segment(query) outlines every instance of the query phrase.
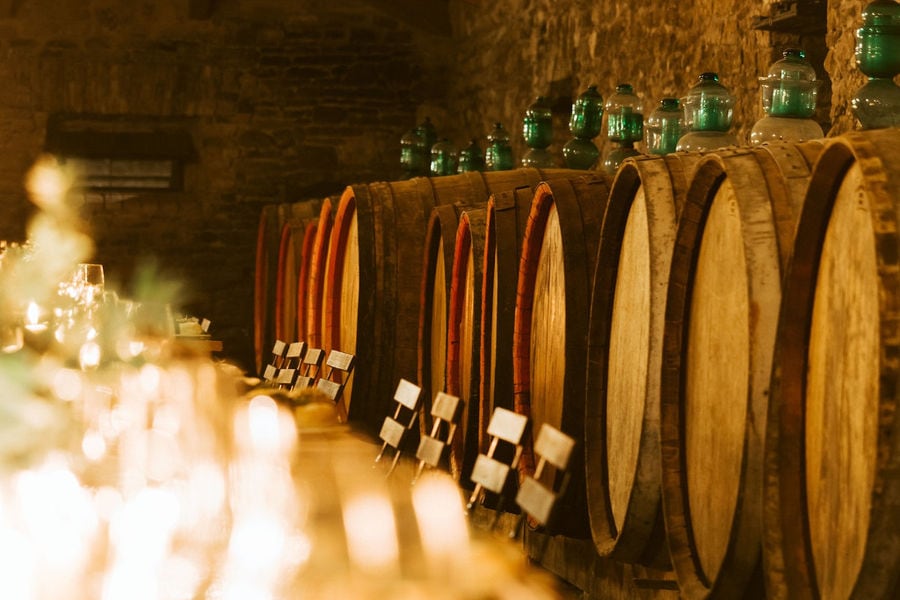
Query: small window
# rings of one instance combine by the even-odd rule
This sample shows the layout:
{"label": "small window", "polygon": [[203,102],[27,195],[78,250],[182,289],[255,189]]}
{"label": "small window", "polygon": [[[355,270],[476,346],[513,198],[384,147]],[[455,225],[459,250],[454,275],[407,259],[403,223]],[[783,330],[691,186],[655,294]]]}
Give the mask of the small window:
{"label": "small window", "polygon": [[76,131],[50,128],[45,149],[56,157],[61,164],[71,167],[77,179],[76,186],[87,193],[158,191],[183,191],[183,177],[184,163],[196,159],[190,135],[184,131],[114,131],[94,130],[87,127]]}

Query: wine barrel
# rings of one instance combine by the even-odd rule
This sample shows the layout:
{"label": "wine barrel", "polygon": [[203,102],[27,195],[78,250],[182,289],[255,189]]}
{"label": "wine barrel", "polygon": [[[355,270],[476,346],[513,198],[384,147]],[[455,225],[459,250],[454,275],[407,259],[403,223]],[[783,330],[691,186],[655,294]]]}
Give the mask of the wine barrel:
{"label": "wine barrel", "polygon": [[305,339],[305,318],[301,317],[300,310],[305,310],[305,299],[300,296],[301,288],[305,294],[307,287],[305,280],[309,275],[309,262],[314,234],[318,224],[321,201],[304,201],[291,204],[287,219],[282,227],[282,233],[278,257],[278,264],[276,280],[275,323],[275,337],[288,343]]}
{"label": "wine barrel", "polygon": [[344,191],[336,211],[330,250],[331,257],[325,292],[325,335],[331,346],[356,355],[358,359],[354,374],[344,392],[351,419],[375,432],[390,408],[393,391],[400,378],[415,379],[417,367],[418,320],[420,311],[421,271],[426,221],[433,207],[444,204],[484,202],[492,192],[520,186],[562,170],[517,169],[509,171],[477,173],[350,186]]}
{"label": "wine barrel", "polygon": [[467,206],[457,203],[435,206],[432,210],[426,227],[424,256],[422,269],[417,366],[418,382],[423,391],[420,414],[420,429],[423,434],[431,431],[430,416],[432,400],[437,392],[446,390],[447,346],[447,330],[451,278],[453,266],[454,248],[460,214]]}
{"label": "wine barrel", "polygon": [[696,166],[678,224],[666,298],[660,397],[660,441],[665,529],[672,563],[684,598],[739,598],[762,581],[758,578],[761,536],[764,430],[783,272],[791,252],[794,227],[777,219],[796,219],[795,207],[800,207],[811,169],[806,157],[821,149],[819,141],[795,145],[777,145],[781,155],[767,148],[724,150],[705,156]]}
{"label": "wine barrel", "polygon": [[269,204],[261,209],[258,230],[255,263],[254,288],[254,316],[253,320],[255,367],[258,374],[262,373],[271,350],[275,335],[275,317],[274,312],[279,248],[286,209],[285,204]]}
{"label": "wine barrel", "polygon": [[775,599],[830,599],[895,598],[900,590],[900,428],[897,391],[900,387],[900,337],[896,334],[900,296],[900,128],[846,134],[828,141],[813,171],[797,227],[791,267],[785,280],[774,363],[766,448],[764,561],[768,596]]}
{"label": "wine barrel", "polygon": [[323,326],[324,320],[324,298],[334,215],[334,204],[331,198],[326,198],[321,207],[309,264],[309,276],[306,301],[305,340],[309,348],[319,348],[327,351],[330,346],[326,343]]}
{"label": "wine barrel", "polygon": [[656,563],[664,546],[660,508],[659,393],[666,292],[679,210],[683,206],[691,171],[701,155],[683,153],[628,159],[621,166],[612,185],[601,234],[591,297],[585,413],[585,439],[587,495],[592,538],[599,554],[626,562]]}
{"label": "wine barrel", "polygon": [[457,480],[465,482],[470,480],[471,470],[479,451],[479,364],[481,312],[481,291],[484,248],[486,208],[468,208],[460,216],[455,238],[449,305],[447,365],[447,392],[460,398],[462,403],[459,427],[450,448],[449,459],[451,473]]}
{"label": "wine barrel", "polygon": [[298,274],[296,316],[297,323],[296,332],[296,341],[307,341],[307,316],[310,274],[310,270],[314,245],[318,228],[318,218],[308,222],[303,233],[301,251],[302,258]]}
{"label": "wine barrel", "polygon": [[[513,357],[514,409],[529,418],[532,432],[536,434],[543,424],[549,424],[574,439],[578,445],[572,454],[568,471],[569,481],[548,531],[579,538],[590,538],[586,509],[583,447],[586,349],[589,314],[589,297],[603,213],[608,199],[609,185],[605,179],[596,177],[542,183],[535,192],[523,241],[519,266],[514,324]],[[533,436],[527,433],[519,469],[522,475],[534,474]],[[558,487],[562,474],[551,467],[544,470],[542,479],[548,487]]]}
{"label": "wine barrel", "polygon": [[487,428],[494,410],[499,407],[514,411],[513,392],[513,345],[516,290],[521,248],[525,233],[534,193],[530,187],[522,187],[492,195],[486,207],[481,308],[482,321],[480,329],[479,352],[480,359],[479,420],[479,450],[487,453],[490,441]]}
{"label": "wine barrel", "polygon": [[298,279],[300,262],[303,258],[298,256],[300,245],[295,243],[294,225],[288,222],[283,225],[279,249],[277,265],[275,299],[275,338],[289,342],[295,341],[296,333],[296,316]]}

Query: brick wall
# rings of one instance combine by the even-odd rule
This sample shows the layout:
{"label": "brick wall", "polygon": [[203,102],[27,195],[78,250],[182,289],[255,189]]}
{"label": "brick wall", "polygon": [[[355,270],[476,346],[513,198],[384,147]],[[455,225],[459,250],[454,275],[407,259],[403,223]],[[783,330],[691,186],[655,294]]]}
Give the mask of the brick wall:
{"label": "brick wall", "polygon": [[189,1],[61,0],[25,0],[14,12],[0,14],[0,233],[0,238],[21,239],[30,208],[21,179],[43,148],[48,129],[61,122],[70,130],[101,128],[108,131],[160,130],[188,132],[196,157],[186,165],[184,190],[86,204],[84,210],[98,245],[96,260],[107,266],[108,278],[127,286],[136,263],[153,256],[163,273],[186,282],[190,294],[184,297],[187,311],[212,319],[215,333],[224,340],[230,356],[246,367],[251,364],[252,292],[256,228],[262,204],[325,197],[352,182],[398,178],[399,136],[415,122],[416,107],[443,93],[426,57],[440,49],[441,39],[415,31],[361,0],[285,2],[269,0],[218,0],[209,18],[189,18]]}

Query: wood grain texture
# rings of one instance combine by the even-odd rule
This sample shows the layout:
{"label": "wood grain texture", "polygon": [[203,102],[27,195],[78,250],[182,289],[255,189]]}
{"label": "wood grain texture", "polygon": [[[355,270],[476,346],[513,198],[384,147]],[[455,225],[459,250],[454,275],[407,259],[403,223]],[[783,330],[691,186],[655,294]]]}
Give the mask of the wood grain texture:
{"label": "wood grain texture", "polygon": [[275,329],[277,339],[293,342],[296,336],[296,318],[298,275],[299,264],[295,247],[301,240],[297,239],[295,244],[294,226],[290,223],[285,223],[282,228],[281,238],[279,246],[277,274],[276,278]]}
{"label": "wood grain texture", "polygon": [[684,174],[689,165],[675,156],[629,159],[620,170],[612,188],[603,226],[593,284],[588,342],[587,390],[585,404],[585,441],[588,505],[594,542],[599,554],[630,562],[657,560],[647,554],[665,544],[656,531],[660,518],[659,417],[660,372],[668,274],[676,231],[676,208],[683,204],[687,186]]}
{"label": "wood grain texture", "polygon": [[307,307],[311,259],[319,220],[310,220],[303,233],[301,251],[300,266],[298,274],[296,315],[297,319],[296,340],[306,342],[306,328]]}
{"label": "wood grain texture", "polygon": [[470,208],[461,213],[455,239],[454,253],[449,302],[447,368],[447,392],[460,398],[462,407],[457,433],[450,450],[450,472],[459,480],[467,480],[479,450],[479,346],[481,318],[481,292],[485,231],[485,208]]}
{"label": "wood grain texture", "polygon": [[[606,180],[585,178],[580,180],[545,182],[536,190],[522,247],[518,279],[513,348],[514,410],[531,418],[532,432],[538,431],[543,423],[550,424],[576,440],[584,440],[584,394],[590,283],[596,257],[603,212],[608,198],[609,188]],[[560,500],[559,520],[548,529],[579,537],[589,537],[584,486],[584,448],[580,445],[573,455],[569,471],[570,481],[567,491]],[[533,439],[527,435],[520,467],[521,475],[533,473],[535,462],[532,450]],[[556,487],[561,474],[550,468],[545,470],[546,481]]]}
{"label": "wood grain texture", "polygon": [[316,236],[310,260],[309,273],[308,294],[306,304],[307,308],[305,341],[313,348],[322,348],[324,340],[323,320],[324,316],[324,296],[325,292],[328,262],[328,256],[330,249],[335,207],[329,198],[321,206],[316,232]]}
{"label": "wood grain texture", "polygon": [[[332,236],[325,296],[325,338],[333,344],[344,344],[351,338],[356,348],[332,346],[337,349],[357,354],[359,361],[353,376],[352,394],[343,393],[349,405],[349,418],[375,434],[390,408],[392,392],[400,378],[415,380],[418,360],[418,328],[421,306],[421,269],[427,220],[433,207],[442,204],[485,202],[491,193],[537,182],[556,173],[575,173],[567,170],[518,169],[506,172],[477,173],[350,186],[344,191],[336,211],[334,228],[342,234]],[[358,274],[350,275],[345,266],[349,224],[355,217],[357,243],[353,247],[358,256]],[[357,298],[344,298],[340,290],[345,287],[341,277],[345,273],[358,280]],[[341,304],[345,301],[358,303],[357,311],[348,312]],[[356,314],[356,320],[343,320],[343,314]]]}
{"label": "wood grain texture", "polygon": [[757,149],[721,150],[702,159],[695,169],[678,228],[667,296],[663,356],[660,430],[664,513],[670,552],[684,598],[740,597],[758,571],[762,514],[763,454],[770,379],[780,301],[783,259],[790,255],[792,226],[779,227],[775,214],[792,214],[782,203],[799,204],[794,196],[803,186],[773,185],[784,171],[772,172],[771,154],[761,156]]}
{"label": "wood grain texture", "polygon": [[421,434],[429,434],[432,428],[431,411],[433,398],[439,392],[446,390],[447,340],[447,328],[454,245],[462,204],[446,204],[432,207],[426,228],[424,257],[422,263],[421,290],[419,322],[417,371],[419,384],[423,390],[423,399],[420,405],[419,427]]}
{"label": "wood grain texture", "polygon": [[785,284],[772,379],[772,394],[766,444],[765,529],[764,552],[767,590],[772,598],[896,598],[900,563],[900,485],[897,476],[900,460],[896,417],[900,307],[900,237],[898,233],[898,199],[900,195],[900,133],[897,129],[852,133],[828,141],[812,172],[809,189],[797,227],[791,266]]}
{"label": "wood grain texture", "polygon": [[878,394],[878,359],[879,349],[877,259],[870,207],[857,199],[864,194],[862,174],[855,165],[847,172],[838,191],[821,251],[811,325],[807,382],[805,442],[807,497],[811,545],[819,590],[824,598],[848,598],[852,592],[865,553],[865,538],[859,532],[868,531],[877,444]]}
{"label": "wood grain texture", "polygon": [[521,247],[533,198],[534,192],[529,186],[492,195],[486,207],[485,237],[481,302],[480,376],[479,445],[482,452],[487,452],[489,437],[486,432],[491,416],[497,407],[513,410],[513,379],[512,352],[518,271]]}
{"label": "wood grain texture", "polygon": [[277,242],[273,241],[273,233],[279,226],[278,208],[275,204],[262,207],[257,233],[256,256],[254,280],[254,348],[257,374],[261,374],[272,346],[274,335],[273,317],[270,305],[274,300],[274,271],[277,254]]}

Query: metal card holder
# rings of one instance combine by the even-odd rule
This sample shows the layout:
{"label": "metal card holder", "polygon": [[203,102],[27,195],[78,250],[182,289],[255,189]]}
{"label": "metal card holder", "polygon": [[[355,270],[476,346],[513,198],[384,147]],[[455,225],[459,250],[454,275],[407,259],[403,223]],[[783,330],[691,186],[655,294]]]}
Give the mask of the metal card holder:
{"label": "metal card holder", "polygon": [[271,364],[267,364],[263,374],[263,380],[270,383],[274,381],[277,375],[277,368]]}
{"label": "metal card holder", "polygon": [[[509,474],[517,468],[523,449],[521,444],[522,438],[528,425],[528,417],[500,407],[494,410],[486,432],[492,437],[487,453],[478,456],[470,479],[476,484],[467,504],[467,508],[471,511],[484,489],[500,495],[499,507],[504,505],[504,490],[508,481]],[[515,449],[514,455],[509,464],[498,461],[494,456],[501,441],[513,445]]]}
{"label": "metal card holder", "polygon": [[319,373],[324,356],[324,350],[317,348],[309,348],[306,352],[302,360],[303,375],[309,377],[313,384],[318,377]]}
{"label": "metal card holder", "polygon": [[[416,455],[419,462],[413,482],[417,480],[427,465],[433,468],[438,467],[445,449],[451,442],[455,434],[461,406],[461,402],[459,397],[438,391],[432,404],[431,415],[433,419],[433,425],[430,434],[422,436]],[[444,439],[439,438],[443,423],[445,425],[446,435]]]}
{"label": "metal card holder", "polygon": [[[534,445],[534,452],[539,459],[533,476],[526,477],[522,483],[516,497],[516,502],[523,512],[513,534],[516,535],[523,519],[526,514],[540,525],[545,526],[551,517],[557,500],[565,491],[569,478],[567,468],[576,442],[569,436],[546,423],[542,426]],[[557,489],[548,488],[539,481],[547,464],[552,465],[563,473],[562,481]]]}
{"label": "metal card holder", "polygon": [[[412,429],[418,415],[418,407],[422,390],[419,386],[405,379],[400,378],[393,399],[398,403],[393,414],[385,417],[379,436],[383,441],[381,449],[374,462],[377,464],[382,458],[387,448],[391,447],[395,451],[392,463],[386,475],[387,477],[394,471],[402,452],[401,445],[405,438],[408,431]],[[400,421],[404,412],[410,413],[405,424]]]}
{"label": "metal card holder", "polygon": [[337,407],[340,421],[346,421],[347,411],[343,401],[342,394],[344,388],[352,374],[355,362],[355,355],[336,350],[331,350],[325,363],[326,372],[317,382],[317,387],[328,394]]}
{"label": "metal card holder", "polygon": [[288,390],[293,389],[296,374],[296,370],[292,368],[284,368],[279,370],[275,382],[278,386]]}
{"label": "metal card holder", "polygon": [[316,381],[315,387],[329,397],[333,402],[337,402],[340,393],[342,389],[341,384],[324,378],[321,378]]}
{"label": "metal card holder", "polygon": [[281,368],[284,363],[284,355],[287,347],[286,343],[280,340],[276,340],[273,345],[272,353],[273,357],[272,364],[277,368]]}
{"label": "metal card holder", "polygon": [[302,358],[306,349],[306,343],[298,341],[299,342],[294,342],[289,345],[285,354],[285,366],[295,368],[300,366]]}
{"label": "metal card holder", "polygon": [[308,388],[313,386],[313,379],[306,375],[297,374],[294,384],[294,390],[299,390]]}

